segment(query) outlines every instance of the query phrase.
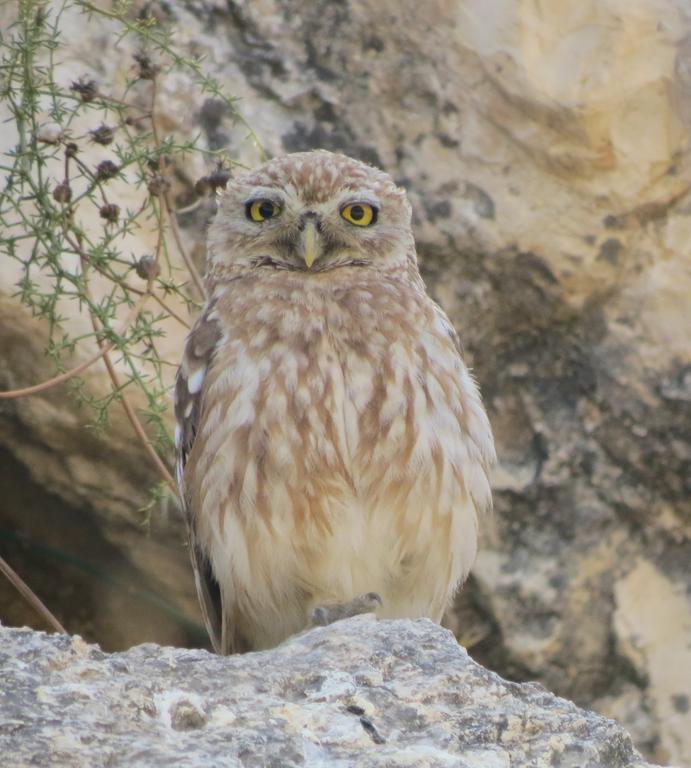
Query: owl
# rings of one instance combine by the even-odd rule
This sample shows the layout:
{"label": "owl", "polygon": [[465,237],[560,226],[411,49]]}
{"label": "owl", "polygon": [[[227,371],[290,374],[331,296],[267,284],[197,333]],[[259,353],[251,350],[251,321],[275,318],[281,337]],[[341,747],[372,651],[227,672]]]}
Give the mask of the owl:
{"label": "owl", "polygon": [[345,156],[319,150],[280,157],[231,181],[209,231],[205,306],[187,339],[175,389],[178,482],[189,525],[191,554],[201,606],[214,649],[223,654],[273,647],[315,620],[374,609],[380,617],[427,617],[438,622],[455,591],[467,575],[476,554],[479,518],[492,502],[487,472],[495,457],[491,429],[476,386],[463,361],[459,338],[441,308],[428,296],[419,273],[407,196],[386,173]]}

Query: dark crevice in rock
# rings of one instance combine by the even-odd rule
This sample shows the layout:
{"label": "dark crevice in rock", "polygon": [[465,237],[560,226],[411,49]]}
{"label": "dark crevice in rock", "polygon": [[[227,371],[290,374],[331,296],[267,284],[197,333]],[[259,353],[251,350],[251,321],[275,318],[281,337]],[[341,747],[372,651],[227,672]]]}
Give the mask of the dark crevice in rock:
{"label": "dark crevice in rock", "polygon": [[[145,576],[128,560],[126,551],[107,540],[94,512],[87,507],[75,508],[36,483],[22,464],[8,451],[0,449],[0,487],[3,493],[0,521],[0,553],[40,597],[69,631],[100,642],[108,650],[124,649],[134,643],[149,641],[170,642],[207,647],[206,635],[201,625],[190,622],[166,596],[164,587]],[[0,577],[0,619],[4,624],[27,625],[48,629],[31,608],[23,601],[10,583]]]}

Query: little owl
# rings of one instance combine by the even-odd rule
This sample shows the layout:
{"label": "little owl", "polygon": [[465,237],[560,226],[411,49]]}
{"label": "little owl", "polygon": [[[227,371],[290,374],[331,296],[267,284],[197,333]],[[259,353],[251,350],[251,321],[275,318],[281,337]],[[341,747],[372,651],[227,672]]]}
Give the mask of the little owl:
{"label": "little owl", "polygon": [[314,623],[372,608],[381,617],[428,617],[438,622],[458,585],[465,579],[476,554],[478,518],[491,502],[487,471],[495,457],[491,430],[476,386],[463,362],[458,337],[445,313],[427,294],[418,270],[409,203],[404,192],[383,172],[342,155],[316,151],[279,157],[231,182],[210,229],[206,305],[188,337],[176,384],[178,480],[189,523],[191,554],[204,617],[214,648],[222,654],[267,648]]}

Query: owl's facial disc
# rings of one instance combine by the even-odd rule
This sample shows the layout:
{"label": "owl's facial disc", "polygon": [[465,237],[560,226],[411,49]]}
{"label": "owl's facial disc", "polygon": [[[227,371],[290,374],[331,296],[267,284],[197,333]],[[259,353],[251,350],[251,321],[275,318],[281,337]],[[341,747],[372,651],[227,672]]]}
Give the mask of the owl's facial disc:
{"label": "owl's facial disc", "polygon": [[366,186],[330,191],[329,195],[319,194],[308,187],[306,191],[289,184],[282,187],[270,185],[239,188],[234,200],[244,214],[241,228],[244,233],[252,233],[250,264],[255,266],[322,273],[339,267],[364,266],[372,263],[373,243],[384,243],[391,224],[380,217],[381,203],[375,191]]}

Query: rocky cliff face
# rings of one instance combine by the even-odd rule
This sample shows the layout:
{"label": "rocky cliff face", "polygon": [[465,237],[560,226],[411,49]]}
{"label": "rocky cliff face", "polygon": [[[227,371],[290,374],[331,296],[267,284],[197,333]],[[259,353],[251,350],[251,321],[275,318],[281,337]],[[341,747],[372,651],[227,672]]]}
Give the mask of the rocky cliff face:
{"label": "rocky cliff face", "polygon": [[4,694],[0,700],[0,747],[6,768],[49,763],[65,766],[179,766],[220,765],[249,767],[422,766],[429,768],[500,768],[511,765],[542,767],[653,768],[635,752],[630,739],[616,724],[554,696],[537,684],[510,684],[473,662],[450,634],[427,620],[383,622],[364,616],[297,636],[273,651],[221,658],[204,652],[145,645],[111,656],[75,637],[49,636],[27,630],[0,629],[0,660]]}
{"label": "rocky cliff face", "polygon": [[[157,5],[156,12],[175,26],[178,43],[187,50],[209,55],[209,65],[242,100],[241,109],[271,154],[322,146],[385,167],[410,193],[423,272],[430,289],[454,319],[484,394],[497,439],[500,462],[494,481],[495,508],[476,567],[448,622],[476,659],[512,680],[537,679],[558,693],[620,720],[652,759],[691,765],[691,607],[688,603],[691,517],[691,258],[691,166],[691,13],[683,0],[527,3],[482,1],[305,3],[299,8],[287,0],[238,2],[180,1]],[[11,545],[35,573],[45,558],[30,548],[31,530],[55,536],[43,513],[49,498],[56,503],[54,520],[74,519],[75,531],[91,525],[115,562],[153,593],[167,596],[166,613],[196,618],[178,518],[154,515],[156,536],[141,537],[138,511],[149,477],[136,447],[117,428],[107,448],[88,448],[80,439],[80,416],[55,395],[0,407],[0,440],[12,467],[2,524],[8,535],[20,533],[24,549]],[[229,115],[179,77],[171,79],[159,99],[165,130],[199,131],[211,147],[225,146],[250,165],[259,159]],[[89,74],[103,81],[122,79],[128,60],[116,51],[93,56],[105,29],[72,21],[67,29],[72,57],[65,60],[69,78]],[[153,621],[129,622],[123,596],[103,601],[97,596],[93,635],[115,648],[156,635]],[[45,377],[20,345],[28,319],[2,324],[0,385],[16,387]],[[180,219],[190,244],[202,243],[207,208]],[[167,642],[189,642],[192,635],[173,618],[164,621]],[[44,584],[48,600],[55,580],[51,575]],[[170,339],[171,357],[183,340]],[[2,312],[16,313],[10,300]]]}

